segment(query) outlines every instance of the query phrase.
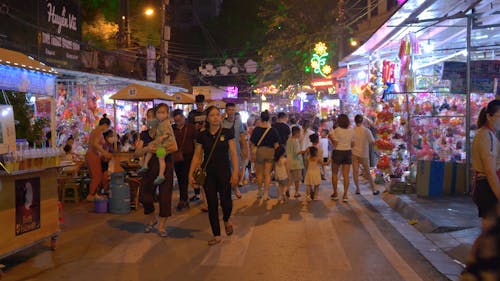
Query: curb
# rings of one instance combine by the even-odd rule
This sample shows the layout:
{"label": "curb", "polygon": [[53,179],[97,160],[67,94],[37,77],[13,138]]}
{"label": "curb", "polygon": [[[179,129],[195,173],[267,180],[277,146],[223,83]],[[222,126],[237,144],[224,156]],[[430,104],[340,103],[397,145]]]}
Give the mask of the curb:
{"label": "curb", "polygon": [[[374,196],[371,194],[361,194],[383,217],[387,221],[415,248],[429,261],[429,263],[450,280],[458,280],[463,269],[462,265],[453,259],[431,240],[422,233],[416,228],[408,223],[406,219],[397,210],[399,209],[414,219],[419,219],[418,224],[422,224],[421,229],[434,230],[438,228],[426,217],[421,214],[412,207],[405,207],[409,205],[402,200],[392,198],[398,196],[390,194],[382,194],[382,196]],[[385,197],[390,198],[389,203],[385,201]],[[391,205],[395,206],[394,210]]]}

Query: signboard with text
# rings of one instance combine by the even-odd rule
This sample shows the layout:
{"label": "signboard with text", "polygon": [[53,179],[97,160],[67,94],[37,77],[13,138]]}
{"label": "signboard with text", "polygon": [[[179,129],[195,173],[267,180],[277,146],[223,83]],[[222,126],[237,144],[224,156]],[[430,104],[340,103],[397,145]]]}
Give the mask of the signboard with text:
{"label": "signboard with text", "polygon": [[39,25],[41,29],[38,34],[38,38],[41,51],[41,55],[45,57],[45,61],[62,66],[77,66],[79,62],[80,43],[81,37],[80,10],[79,1],[51,0],[40,0],[39,17]]}
{"label": "signboard with text", "polygon": [[78,68],[80,61],[80,41],[82,40],[81,31],[80,1],[76,0],[1,0],[2,4],[7,11],[9,16],[0,17],[0,47],[18,51],[33,57],[52,66],[67,68]]}

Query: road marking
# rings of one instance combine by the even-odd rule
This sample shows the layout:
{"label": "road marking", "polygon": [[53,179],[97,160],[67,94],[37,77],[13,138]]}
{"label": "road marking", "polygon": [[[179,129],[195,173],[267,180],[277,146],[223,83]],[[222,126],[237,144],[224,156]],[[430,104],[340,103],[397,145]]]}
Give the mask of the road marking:
{"label": "road marking", "polygon": [[[330,218],[326,219],[317,219],[308,216],[304,218],[306,230],[306,238],[308,246],[308,254],[310,255],[311,265],[314,271],[320,271],[325,268],[320,267],[328,263],[328,267],[335,270],[352,271],[352,267],[341,243],[337,232],[333,226],[333,222]],[[321,263],[313,262],[317,260],[325,261]]]}
{"label": "road marking", "polygon": [[[223,240],[219,245],[211,246],[201,263],[202,266],[219,266],[242,267],[244,263],[250,242],[257,220],[257,216],[233,216],[232,220],[234,224],[234,234],[228,238],[223,236]],[[221,223],[221,231],[224,231],[223,223]]]}
{"label": "road marking", "polygon": [[381,251],[397,272],[401,275],[404,280],[411,281],[422,281],[419,275],[409,266],[392,246],[385,238],[375,224],[369,217],[361,208],[361,205],[355,200],[350,200],[349,204],[354,212],[358,217],[360,221],[364,227],[373,239]]}

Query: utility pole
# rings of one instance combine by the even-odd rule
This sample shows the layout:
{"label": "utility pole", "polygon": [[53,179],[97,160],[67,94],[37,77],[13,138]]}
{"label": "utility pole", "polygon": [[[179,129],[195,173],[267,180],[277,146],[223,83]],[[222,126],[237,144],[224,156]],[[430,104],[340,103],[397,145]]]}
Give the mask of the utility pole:
{"label": "utility pole", "polygon": [[160,69],[161,67],[160,76],[160,83],[165,84],[170,84],[170,78],[168,74],[168,42],[170,39],[170,25],[168,12],[169,4],[169,0],[162,0],[161,13],[161,31],[160,54]]}

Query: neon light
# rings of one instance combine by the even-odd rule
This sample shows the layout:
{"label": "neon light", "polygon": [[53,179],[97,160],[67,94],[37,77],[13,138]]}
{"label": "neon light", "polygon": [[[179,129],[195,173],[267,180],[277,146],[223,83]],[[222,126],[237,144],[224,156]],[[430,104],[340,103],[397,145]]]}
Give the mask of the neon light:
{"label": "neon light", "polygon": [[311,60],[311,66],[315,74],[318,74],[326,78],[332,71],[332,67],[331,66],[327,64],[328,57],[329,55],[327,51],[327,47],[325,43],[321,42],[319,42],[315,45],[314,49],[314,53]]}
{"label": "neon light", "polygon": [[329,80],[329,79],[327,80],[316,80],[311,82],[311,85],[314,87],[326,87],[333,86],[333,80]]}
{"label": "neon light", "polygon": [[31,70],[8,66],[6,65],[0,65],[0,89],[25,92],[48,95],[54,95],[55,91],[55,77],[57,76],[51,74],[38,72]]}

